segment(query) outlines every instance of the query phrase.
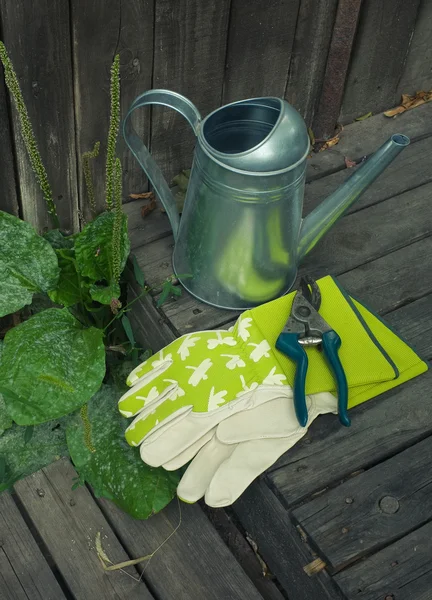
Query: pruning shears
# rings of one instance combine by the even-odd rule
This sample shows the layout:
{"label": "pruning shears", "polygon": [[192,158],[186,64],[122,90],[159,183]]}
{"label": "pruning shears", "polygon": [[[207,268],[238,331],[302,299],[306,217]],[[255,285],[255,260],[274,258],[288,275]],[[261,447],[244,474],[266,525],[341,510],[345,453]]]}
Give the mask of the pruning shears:
{"label": "pruning shears", "polygon": [[297,363],[294,384],[294,403],[296,415],[299,423],[302,427],[306,427],[308,420],[308,414],[306,402],[305,388],[308,365],[308,357],[304,347],[311,346],[319,346],[322,350],[336,381],[338,397],[338,413],[341,424],[348,427],[351,423],[347,413],[348,393],[348,386],[346,376],[338,354],[341,343],[340,337],[320,315],[321,295],[318,284],[310,277],[303,277],[300,282],[300,288],[297,292],[293,302],[290,316],[283,330],[276,341],[276,348]]}

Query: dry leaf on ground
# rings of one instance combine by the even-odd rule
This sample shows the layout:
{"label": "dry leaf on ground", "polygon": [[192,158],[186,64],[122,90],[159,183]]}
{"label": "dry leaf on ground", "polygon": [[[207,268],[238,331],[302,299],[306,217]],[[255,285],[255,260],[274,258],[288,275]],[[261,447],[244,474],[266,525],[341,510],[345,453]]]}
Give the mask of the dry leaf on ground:
{"label": "dry leaf on ground", "polygon": [[144,218],[150,214],[156,207],[156,200],[154,196],[154,194],[150,199],[149,203],[141,207],[141,217]]}
{"label": "dry leaf on ground", "polygon": [[334,146],[340,142],[339,134],[335,136],[326,141],[320,149],[319,151],[321,152]]}
{"label": "dry leaf on ground", "polygon": [[355,121],[362,121],[367,119],[371,117],[374,114],[371,112],[366,113],[366,114],[359,117],[355,118]]}
{"label": "dry leaf on ground", "polygon": [[355,166],[356,166],[357,163],[354,161],[353,161],[346,157],[344,157],[345,164],[346,168],[351,168]]}
{"label": "dry leaf on ground", "polygon": [[153,192],[144,192],[142,193],[133,193],[129,195],[129,199],[130,198],[134,200],[141,199],[147,199],[155,197]]}
{"label": "dry leaf on ground", "polygon": [[383,113],[385,116],[390,118],[428,102],[432,101],[432,90],[428,92],[422,91],[418,92],[413,96],[407,94],[403,94],[401,100],[401,104],[394,108]]}

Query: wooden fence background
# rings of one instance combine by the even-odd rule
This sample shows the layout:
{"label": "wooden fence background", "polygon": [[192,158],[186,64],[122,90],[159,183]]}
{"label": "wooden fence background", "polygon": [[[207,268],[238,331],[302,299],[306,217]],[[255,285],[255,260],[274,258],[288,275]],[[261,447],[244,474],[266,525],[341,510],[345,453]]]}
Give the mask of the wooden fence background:
{"label": "wooden fence background", "polygon": [[[300,110],[317,137],[331,136],[337,121],[346,123],[370,111],[376,113],[398,104],[401,94],[432,88],[432,0],[0,0],[0,38],[5,42],[17,72],[54,193],[63,230],[72,231],[79,227],[81,215],[86,213],[86,200],[81,169],[81,155],[100,139],[103,151],[94,164],[98,204],[104,206],[104,167],[109,107],[109,70],[114,54],[121,53],[122,115],[137,95],[150,88],[165,87],[187,95],[205,115],[220,104],[256,95],[284,96]],[[21,216],[42,230],[48,225],[46,211],[23,147],[15,113],[0,77],[0,208]],[[175,112],[153,107],[138,117],[137,126],[169,179],[190,164],[194,138],[187,125]],[[124,168],[124,196],[146,190],[146,180],[121,139],[118,148]]]}

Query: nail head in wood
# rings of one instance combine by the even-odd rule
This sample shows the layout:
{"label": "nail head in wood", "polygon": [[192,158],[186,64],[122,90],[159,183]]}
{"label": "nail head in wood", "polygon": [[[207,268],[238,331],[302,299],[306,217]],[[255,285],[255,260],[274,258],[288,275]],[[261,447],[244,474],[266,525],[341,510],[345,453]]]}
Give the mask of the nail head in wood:
{"label": "nail head in wood", "polygon": [[399,501],[395,498],[391,496],[384,496],[379,502],[379,506],[382,512],[386,514],[394,514],[399,510],[400,506]]}

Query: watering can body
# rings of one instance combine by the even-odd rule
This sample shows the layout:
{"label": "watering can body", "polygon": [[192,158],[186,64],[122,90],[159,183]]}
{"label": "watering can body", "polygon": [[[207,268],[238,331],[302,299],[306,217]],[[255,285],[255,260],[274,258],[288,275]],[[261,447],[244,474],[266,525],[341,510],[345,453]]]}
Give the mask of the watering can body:
{"label": "watering can body", "polygon": [[[409,141],[404,135],[396,134],[369,159],[349,181],[302,221],[302,213],[307,157],[310,149],[309,138],[305,123],[297,111],[285,101],[277,98],[254,98],[223,106],[202,120],[198,111],[190,101],[178,94],[165,90],[151,90],[136,98],[122,124],[125,140],[150,180],[169,217],[174,236],[173,269],[183,286],[198,299],[221,308],[243,310],[273,299],[286,292],[294,285],[299,261],[394,158]],[[132,126],[131,116],[135,110],[149,104],[160,104],[177,110],[189,121],[197,137],[193,162],[183,211],[180,220],[173,196],[160,170]]]}

